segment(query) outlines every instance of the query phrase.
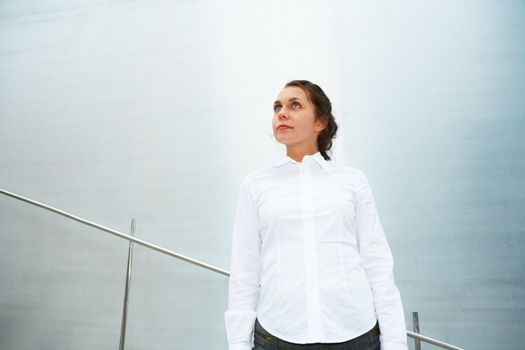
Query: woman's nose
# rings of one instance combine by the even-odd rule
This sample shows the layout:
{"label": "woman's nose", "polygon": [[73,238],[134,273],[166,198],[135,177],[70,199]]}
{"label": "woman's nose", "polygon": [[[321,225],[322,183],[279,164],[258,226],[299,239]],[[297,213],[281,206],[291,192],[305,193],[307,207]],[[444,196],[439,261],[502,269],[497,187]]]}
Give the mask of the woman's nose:
{"label": "woman's nose", "polygon": [[278,117],[279,119],[283,119],[287,117],[285,112],[284,108],[281,108],[278,113]]}

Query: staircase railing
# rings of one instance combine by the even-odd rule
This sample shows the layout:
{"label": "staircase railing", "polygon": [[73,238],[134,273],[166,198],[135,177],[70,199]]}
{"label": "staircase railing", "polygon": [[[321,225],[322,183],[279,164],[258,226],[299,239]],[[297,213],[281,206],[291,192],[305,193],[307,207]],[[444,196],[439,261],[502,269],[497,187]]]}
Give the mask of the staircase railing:
{"label": "staircase railing", "polygon": [[[227,276],[231,274],[229,272],[220,268],[186,256],[172,251],[154,244],[137,238],[133,236],[134,228],[134,221],[132,221],[132,235],[128,235],[116,230],[103,226],[67,212],[28,198],[2,189],[0,189],[0,193],[7,196],[58,214],[72,220],[129,241],[130,247],[128,254],[128,266],[126,280],[126,286],[121,335],[121,349],[123,349],[125,335],[127,308],[127,295],[129,288],[129,281],[131,269],[131,243],[136,243],[153,250],[165,254],[209,270]],[[413,338],[417,341],[428,343],[445,349],[456,350],[462,350],[464,349],[412,331],[407,331],[407,336]]]}

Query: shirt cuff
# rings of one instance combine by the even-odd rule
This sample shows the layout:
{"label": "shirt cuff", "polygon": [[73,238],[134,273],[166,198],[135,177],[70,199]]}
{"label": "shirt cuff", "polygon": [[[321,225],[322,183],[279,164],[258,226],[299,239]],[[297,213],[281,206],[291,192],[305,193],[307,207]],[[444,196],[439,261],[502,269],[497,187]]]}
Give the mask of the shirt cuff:
{"label": "shirt cuff", "polygon": [[248,343],[239,343],[235,344],[229,344],[228,350],[252,350],[252,346]]}
{"label": "shirt cuff", "polygon": [[408,350],[407,344],[405,343],[393,342],[385,341],[381,340],[380,345],[381,350]]}
{"label": "shirt cuff", "polygon": [[408,350],[408,347],[406,341],[402,341],[402,339],[398,339],[394,340],[394,339],[387,340],[383,339],[383,335],[381,333],[379,336],[379,340],[381,343],[381,350]]}

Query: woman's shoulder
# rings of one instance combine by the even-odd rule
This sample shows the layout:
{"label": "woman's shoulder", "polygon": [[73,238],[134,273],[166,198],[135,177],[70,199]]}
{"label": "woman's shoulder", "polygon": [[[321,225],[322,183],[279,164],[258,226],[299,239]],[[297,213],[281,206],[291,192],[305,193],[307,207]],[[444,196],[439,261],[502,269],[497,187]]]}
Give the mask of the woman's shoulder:
{"label": "woman's shoulder", "polygon": [[[342,163],[335,161],[328,161],[329,165],[330,173],[335,174],[340,174],[360,177],[365,176],[365,172],[361,168],[357,166],[352,164]],[[247,181],[247,182],[264,179],[269,176],[273,176],[275,172],[275,166],[268,166],[263,168],[262,168],[249,172],[243,177],[243,181]]]}
{"label": "woman's shoulder", "polygon": [[364,176],[364,174],[363,170],[359,167],[351,163],[346,163],[335,161],[330,161],[330,168],[332,173],[337,174],[342,174],[346,176],[350,176],[359,177]]}
{"label": "woman's shoulder", "polygon": [[244,175],[241,182],[243,183],[248,182],[253,182],[258,180],[263,179],[270,175],[272,173],[273,167],[271,166],[267,166],[267,167],[255,170],[253,170]]}

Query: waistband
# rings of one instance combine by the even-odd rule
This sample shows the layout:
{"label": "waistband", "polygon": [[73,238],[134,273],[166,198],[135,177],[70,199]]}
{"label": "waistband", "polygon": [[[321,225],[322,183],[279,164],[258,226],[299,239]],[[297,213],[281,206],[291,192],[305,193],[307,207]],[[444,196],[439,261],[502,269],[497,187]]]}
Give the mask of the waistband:
{"label": "waistband", "polygon": [[378,321],[377,321],[373,328],[361,335],[350,340],[338,343],[310,343],[306,344],[292,343],[281,339],[271,334],[262,327],[257,318],[256,318],[255,322],[254,333],[259,336],[267,340],[280,343],[292,345],[297,345],[320,344],[342,344],[359,340],[361,338],[366,337],[371,335],[374,336],[380,336],[380,331]]}

